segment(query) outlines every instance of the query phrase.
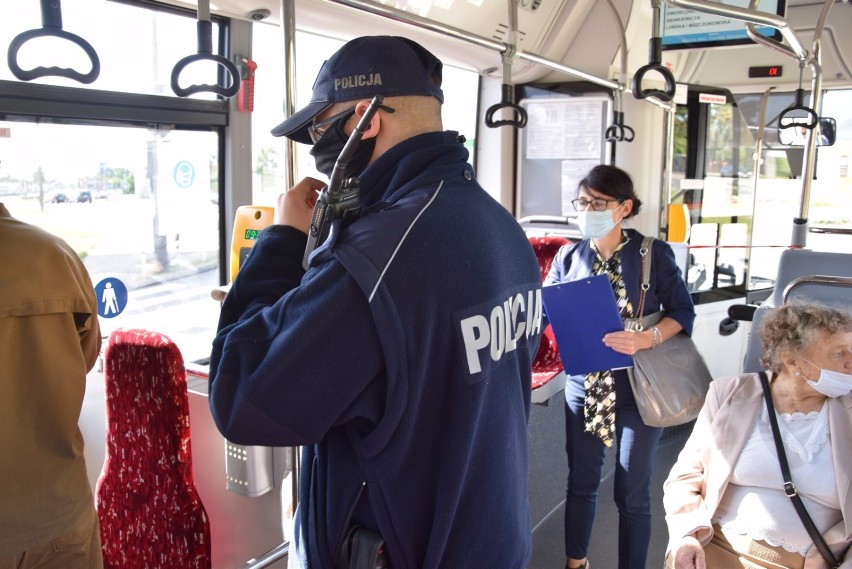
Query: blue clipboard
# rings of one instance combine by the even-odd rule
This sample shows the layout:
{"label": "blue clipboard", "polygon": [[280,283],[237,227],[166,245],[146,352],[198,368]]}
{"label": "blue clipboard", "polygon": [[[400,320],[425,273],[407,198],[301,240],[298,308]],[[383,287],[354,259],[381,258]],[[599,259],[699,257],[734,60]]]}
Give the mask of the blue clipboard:
{"label": "blue clipboard", "polygon": [[548,319],[552,327],[564,368],[568,375],[579,375],[597,371],[633,367],[633,361],[631,356],[617,352],[603,344],[602,339],[606,333],[625,330],[619,312],[608,275],[602,274],[561,283],[544,286],[542,290],[542,299]]}

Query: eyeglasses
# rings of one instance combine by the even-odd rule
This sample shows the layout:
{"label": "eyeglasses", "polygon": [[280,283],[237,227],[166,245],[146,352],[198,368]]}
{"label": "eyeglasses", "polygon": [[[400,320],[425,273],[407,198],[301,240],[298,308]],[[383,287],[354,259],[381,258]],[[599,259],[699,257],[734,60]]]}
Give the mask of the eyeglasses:
{"label": "eyeglasses", "polygon": [[308,133],[313,143],[316,144],[323,135],[327,129],[340,119],[346,117],[347,119],[355,113],[355,107],[352,107],[316,123],[314,123],[308,126]]}
{"label": "eyeglasses", "polygon": [[[312,143],[316,144],[329,127],[333,126],[335,122],[344,118],[347,120],[355,113],[355,107],[342,111],[323,120],[308,126],[308,133]],[[385,105],[380,105],[379,108],[389,113],[395,112],[395,109]]]}
{"label": "eyeglasses", "polygon": [[624,200],[618,199],[609,199],[597,198],[590,200],[583,198],[578,198],[571,201],[571,203],[575,210],[580,211],[584,211],[588,210],[590,205],[592,210],[597,211],[603,211],[607,210],[610,203],[615,202],[624,203]]}

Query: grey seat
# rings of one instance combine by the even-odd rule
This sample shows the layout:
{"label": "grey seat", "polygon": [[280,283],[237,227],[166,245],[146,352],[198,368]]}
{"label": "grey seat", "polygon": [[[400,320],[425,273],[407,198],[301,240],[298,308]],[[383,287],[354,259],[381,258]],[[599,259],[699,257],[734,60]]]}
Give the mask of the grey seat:
{"label": "grey seat", "polygon": [[826,305],[852,307],[852,254],[820,252],[801,249],[787,249],[782,253],[778,267],[774,290],[771,296],[755,310],[752,321],[752,332],[749,337],[743,368],[745,373],[760,371],[762,367],[759,361],[762,351],[761,344],[756,331],[768,310],[794,298],[813,300]]}

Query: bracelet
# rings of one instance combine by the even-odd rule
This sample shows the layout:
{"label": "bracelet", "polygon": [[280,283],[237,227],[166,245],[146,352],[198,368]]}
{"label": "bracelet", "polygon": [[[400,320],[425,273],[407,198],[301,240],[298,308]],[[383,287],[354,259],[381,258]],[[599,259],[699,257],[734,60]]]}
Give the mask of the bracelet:
{"label": "bracelet", "polygon": [[651,328],[652,334],[652,344],[651,349],[656,348],[662,341],[661,334],[658,328],[655,326]]}

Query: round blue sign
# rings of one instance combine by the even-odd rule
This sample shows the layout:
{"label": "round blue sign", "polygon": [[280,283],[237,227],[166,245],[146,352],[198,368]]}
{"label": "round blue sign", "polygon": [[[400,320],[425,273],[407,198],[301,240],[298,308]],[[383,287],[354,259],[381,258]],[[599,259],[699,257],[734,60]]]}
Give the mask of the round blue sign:
{"label": "round blue sign", "polygon": [[175,166],[173,172],[173,178],[176,185],[180,188],[188,188],[193,185],[195,178],[195,170],[193,165],[189,162],[185,160],[180,160]]}
{"label": "round blue sign", "polygon": [[128,294],[127,289],[123,282],[115,278],[109,277],[99,282],[95,287],[95,291],[98,304],[98,313],[101,317],[112,318],[119,315],[125,309],[128,299]]}

